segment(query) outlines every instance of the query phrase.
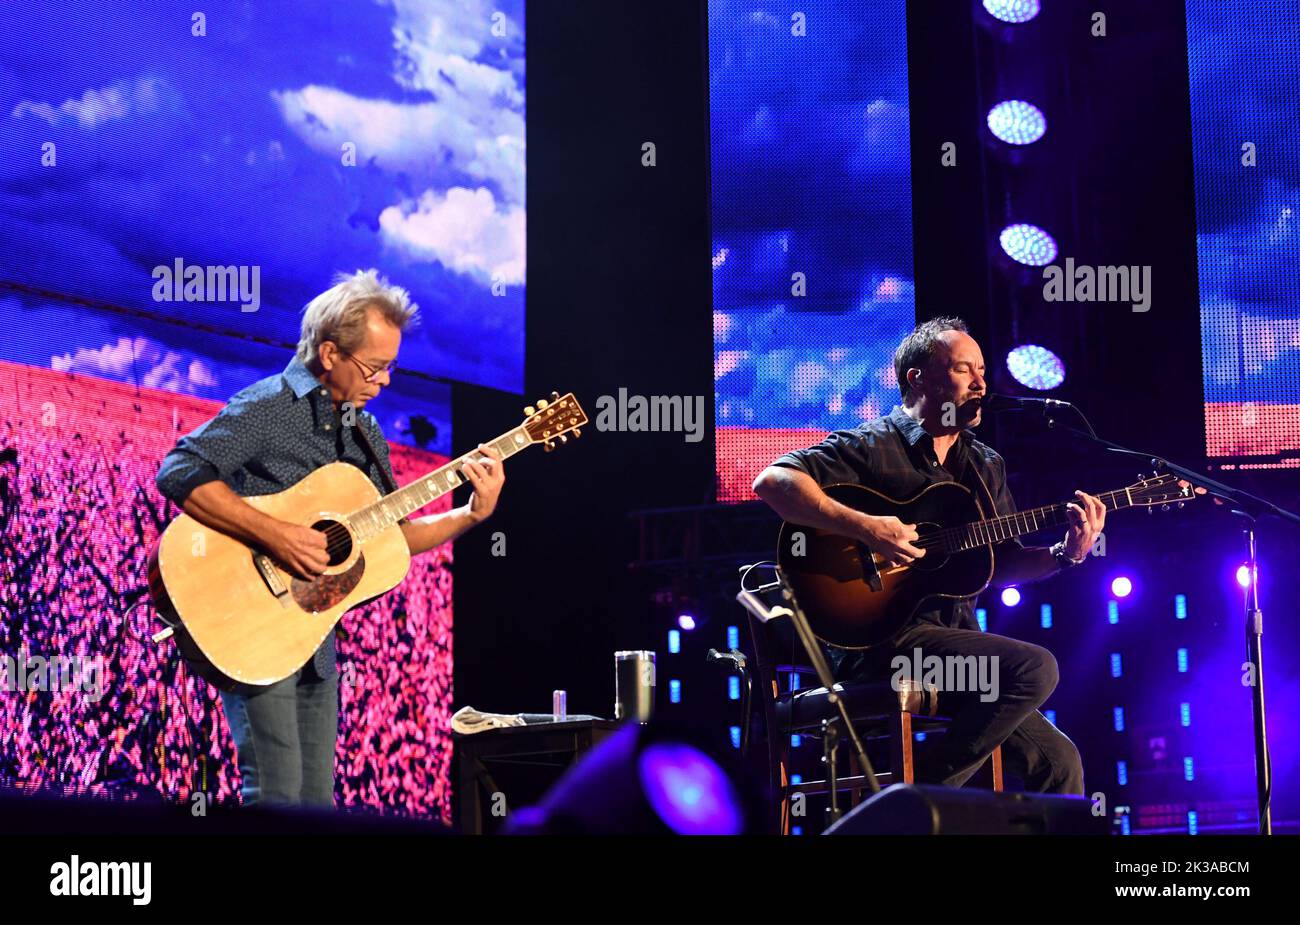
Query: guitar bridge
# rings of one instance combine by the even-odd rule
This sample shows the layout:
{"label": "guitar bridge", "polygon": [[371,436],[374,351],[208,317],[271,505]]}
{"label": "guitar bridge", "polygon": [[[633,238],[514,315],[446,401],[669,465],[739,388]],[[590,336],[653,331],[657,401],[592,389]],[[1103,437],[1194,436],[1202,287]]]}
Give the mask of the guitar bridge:
{"label": "guitar bridge", "polygon": [[864,579],[871,589],[878,592],[883,590],[883,584],[880,573],[870,549],[861,543],[856,543],[856,547],[859,558]]}
{"label": "guitar bridge", "polygon": [[253,557],[255,565],[268,589],[280,602],[283,607],[288,605],[288,589],[270,557],[264,554],[256,553]]}

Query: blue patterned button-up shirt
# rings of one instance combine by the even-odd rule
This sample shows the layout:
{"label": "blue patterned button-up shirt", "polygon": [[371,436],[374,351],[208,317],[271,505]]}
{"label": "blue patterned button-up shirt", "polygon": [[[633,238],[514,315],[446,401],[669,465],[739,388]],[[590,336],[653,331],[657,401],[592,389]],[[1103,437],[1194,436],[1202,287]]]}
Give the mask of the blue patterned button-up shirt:
{"label": "blue patterned button-up shirt", "polygon": [[[180,507],[198,485],[220,479],[243,498],[286,490],[322,465],[338,461],[350,462],[366,472],[382,493],[387,493],[383,478],[338,412],[326,388],[297,357],[279,374],[269,376],[236,393],[216,416],[181,438],[163,460],[155,482],[160,493]],[[391,478],[388,444],[374,415],[360,410],[355,417]],[[322,679],[336,675],[333,633],[314,654],[313,665]]]}

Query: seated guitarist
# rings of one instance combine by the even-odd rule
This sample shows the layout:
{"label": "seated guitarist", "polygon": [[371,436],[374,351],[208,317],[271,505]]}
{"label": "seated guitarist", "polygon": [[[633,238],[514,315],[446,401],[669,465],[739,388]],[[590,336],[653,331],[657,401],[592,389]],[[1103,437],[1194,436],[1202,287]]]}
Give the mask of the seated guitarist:
{"label": "seated guitarist", "polygon": [[[325,464],[343,460],[362,469],[385,495],[392,476],[387,444],[375,416],[362,410],[389,382],[404,330],[418,314],[405,289],[390,286],[373,270],[346,276],[306,305],[296,355],[283,372],[263,379],[238,392],[218,415],[182,438],[163,461],[155,482],[160,492],[201,523],[265,550],[297,576],[310,580],[329,565],[323,533],[264,514],[243,501],[242,497],[281,492]],[[333,632],[306,665],[285,680],[249,694],[222,692],[222,702],[237,749],[244,806],[276,803],[333,806],[335,756],[339,703]],[[480,444],[485,460],[463,466],[474,492],[465,507],[399,523],[412,556],[452,540],[492,514],[505,478],[500,453]]]}
{"label": "seated guitarist", "polygon": [[[858,483],[903,501],[933,482],[954,480],[971,487],[987,506],[990,496],[999,515],[1014,512],[1003,459],[966,429],[979,423],[986,386],[982,353],[960,318],[940,318],[919,324],[897,348],[894,361],[903,403],[886,416],[853,429],[831,433],[821,444],[777,458],[756,480],[753,490],[786,521],[857,538],[892,564],[906,564],[924,555],[915,526],[893,517],[872,517],[831,499],[819,487],[839,483]],[[837,680],[888,677],[893,656],[956,656],[998,657],[999,696],[988,702],[975,692],[942,692],[939,700],[953,721],[946,734],[917,756],[917,780],[960,787],[1001,743],[1006,770],[1021,778],[1029,791],[1082,795],[1083,769],[1076,746],[1037,710],[1058,684],[1058,665],[1052,654],[1042,647],[981,631],[973,615],[974,598],[943,602],[917,615],[885,644],[866,650],[829,649],[829,659]],[[995,585],[1017,585],[1041,579],[1084,561],[1104,525],[1105,507],[1101,500],[1077,490],[1077,502],[1069,505],[1071,524],[1063,541],[1052,547],[1024,548],[1016,539],[995,545]]]}

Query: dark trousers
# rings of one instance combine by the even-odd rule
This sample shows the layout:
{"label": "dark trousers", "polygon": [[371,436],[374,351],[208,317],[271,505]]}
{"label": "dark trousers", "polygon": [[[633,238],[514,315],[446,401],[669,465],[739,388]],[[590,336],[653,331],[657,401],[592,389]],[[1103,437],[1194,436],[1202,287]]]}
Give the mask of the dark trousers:
{"label": "dark trousers", "polygon": [[1023,641],[970,629],[952,628],[928,622],[915,622],[866,657],[841,661],[853,677],[890,678],[895,657],[902,656],[913,662],[916,648],[925,656],[956,656],[997,657],[998,696],[987,701],[980,691],[939,690],[939,713],[952,719],[944,734],[932,737],[916,749],[917,782],[961,786],[975,773],[997,745],[1002,744],[1004,769],[1022,780],[1027,791],[1079,795],[1084,793],[1083,771],[1079,753],[1072,741],[1037,710],[1059,683],[1057,659],[1046,649]]}
{"label": "dark trousers", "polygon": [[235,743],[242,780],[241,795],[243,806],[298,804],[332,808],[334,804],[334,763],[339,712],[337,675],[322,680],[310,663],[290,677],[250,694],[221,692],[223,707]]}

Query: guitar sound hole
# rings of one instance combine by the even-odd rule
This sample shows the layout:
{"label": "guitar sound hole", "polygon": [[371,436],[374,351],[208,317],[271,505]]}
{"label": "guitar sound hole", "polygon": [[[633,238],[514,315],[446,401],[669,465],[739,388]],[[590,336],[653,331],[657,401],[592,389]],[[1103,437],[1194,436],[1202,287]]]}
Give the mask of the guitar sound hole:
{"label": "guitar sound hole", "polygon": [[353,545],[351,535],[345,525],[333,520],[321,520],[312,524],[311,528],[325,534],[327,541],[327,549],[329,556],[329,566],[334,567],[345,561],[351,553]]}
{"label": "guitar sound hole", "polygon": [[937,535],[942,528],[938,524],[929,522],[921,522],[916,525],[918,533],[918,539],[917,544],[926,549],[926,555],[912,563],[912,569],[925,571],[938,569],[948,560],[939,547],[936,539]]}

